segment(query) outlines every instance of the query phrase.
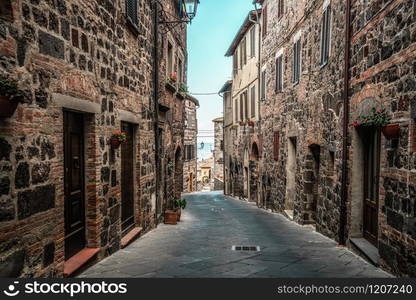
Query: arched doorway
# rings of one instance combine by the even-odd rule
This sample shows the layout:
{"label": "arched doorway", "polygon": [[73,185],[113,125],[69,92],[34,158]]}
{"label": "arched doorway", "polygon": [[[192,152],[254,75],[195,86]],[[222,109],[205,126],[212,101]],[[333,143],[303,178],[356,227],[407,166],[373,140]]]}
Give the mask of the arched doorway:
{"label": "arched doorway", "polygon": [[258,184],[258,172],[259,150],[257,145],[258,144],[254,142],[252,145],[249,166],[249,201],[257,203],[259,198],[260,198],[258,194],[259,193]]}
{"label": "arched doorway", "polygon": [[183,190],[183,163],[181,158],[182,154],[181,148],[179,147],[178,147],[175,153],[175,167],[174,180],[174,184],[175,198],[180,198]]}

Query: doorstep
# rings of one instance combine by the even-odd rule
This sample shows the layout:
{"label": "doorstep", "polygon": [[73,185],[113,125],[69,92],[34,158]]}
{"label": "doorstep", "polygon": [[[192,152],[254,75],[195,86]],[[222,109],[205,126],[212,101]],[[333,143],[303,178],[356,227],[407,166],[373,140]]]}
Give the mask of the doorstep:
{"label": "doorstep", "polygon": [[294,211],[292,210],[284,210],[284,215],[285,213],[286,217],[293,221]]}
{"label": "doorstep", "polygon": [[72,257],[66,261],[64,263],[64,277],[68,277],[75,273],[78,270],[83,266],[88,263],[91,259],[95,257],[96,255],[100,250],[100,248],[85,248]]}
{"label": "doorstep", "polygon": [[378,250],[375,246],[365,239],[363,238],[350,238],[350,241],[354,248],[369,260],[373,265],[378,266],[379,266],[379,260],[380,258]]}
{"label": "doorstep", "polygon": [[124,236],[121,240],[121,248],[124,248],[135,240],[140,234],[143,228],[141,227],[135,227]]}

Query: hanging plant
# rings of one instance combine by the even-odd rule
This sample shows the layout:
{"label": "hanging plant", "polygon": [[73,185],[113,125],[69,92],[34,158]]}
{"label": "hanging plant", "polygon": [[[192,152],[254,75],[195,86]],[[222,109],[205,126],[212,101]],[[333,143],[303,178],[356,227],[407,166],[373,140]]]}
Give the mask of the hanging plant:
{"label": "hanging plant", "polygon": [[250,121],[252,120],[248,121],[248,126],[253,127],[254,127],[254,121]]}
{"label": "hanging plant", "polygon": [[350,125],[357,127],[361,126],[368,127],[381,127],[385,126],[389,124],[391,119],[385,109],[380,109],[372,108],[372,111],[369,115],[360,117]]}
{"label": "hanging plant", "polygon": [[168,170],[169,169],[173,169],[174,165],[172,161],[169,161],[167,165]]}
{"label": "hanging plant", "polygon": [[22,92],[19,90],[16,82],[8,79],[6,77],[0,76],[0,117],[11,117],[14,113],[17,107],[18,103],[22,101],[24,96]]}
{"label": "hanging plant", "polygon": [[114,149],[118,149],[122,143],[126,142],[127,139],[125,133],[117,131],[116,132],[112,132],[112,134],[110,138],[110,143],[112,148]]}

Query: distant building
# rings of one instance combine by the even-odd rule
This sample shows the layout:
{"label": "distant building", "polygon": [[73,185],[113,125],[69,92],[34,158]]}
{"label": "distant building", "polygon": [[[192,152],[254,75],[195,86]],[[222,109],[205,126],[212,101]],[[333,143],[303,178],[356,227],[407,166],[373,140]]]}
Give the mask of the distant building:
{"label": "distant building", "polygon": [[214,159],[215,158],[211,157],[210,158],[198,161],[197,168],[197,188],[199,191],[202,190],[211,190],[212,186],[212,171],[214,163]]}
{"label": "distant building", "polygon": [[197,187],[197,157],[196,153],[197,145],[197,131],[198,133],[197,116],[196,111],[199,106],[199,103],[197,99],[189,95],[188,94],[184,102],[185,106],[184,143],[184,149],[183,184],[183,192],[191,192],[196,191]]}
{"label": "distant building", "polygon": [[223,154],[224,148],[224,133],[223,129],[224,123],[224,118],[220,117],[213,120],[214,124],[214,148],[213,153],[214,157],[213,176],[214,190],[224,190],[224,158]]}

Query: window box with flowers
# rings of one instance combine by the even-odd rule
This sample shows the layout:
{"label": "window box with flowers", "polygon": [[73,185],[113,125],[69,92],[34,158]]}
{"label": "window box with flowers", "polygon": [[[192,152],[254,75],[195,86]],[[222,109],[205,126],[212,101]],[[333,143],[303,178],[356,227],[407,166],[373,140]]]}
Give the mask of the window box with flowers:
{"label": "window box with flowers", "polygon": [[121,144],[125,142],[126,141],[126,137],[125,133],[117,131],[116,132],[112,132],[112,134],[110,138],[109,143],[110,144],[112,149],[115,150],[119,148]]}
{"label": "window box with flowers", "polygon": [[395,123],[391,123],[391,119],[385,109],[380,109],[372,108],[371,113],[366,116],[359,117],[357,120],[352,123],[352,126],[357,127],[355,128],[362,127],[368,127],[381,128],[384,136],[389,140],[394,139],[398,139],[400,135],[400,128],[399,124]]}
{"label": "window box with flowers", "polygon": [[18,88],[16,82],[8,79],[4,77],[0,76],[0,117],[7,118],[11,117],[14,113],[17,108],[19,102],[22,102],[24,96],[22,92]]}
{"label": "window box with flowers", "polygon": [[246,122],[245,121],[241,121],[239,122],[240,126],[245,126],[246,124]]}
{"label": "window box with flowers", "polygon": [[173,93],[175,93],[177,90],[177,75],[174,73],[170,73],[167,78],[166,83],[166,88],[172,92]]}

